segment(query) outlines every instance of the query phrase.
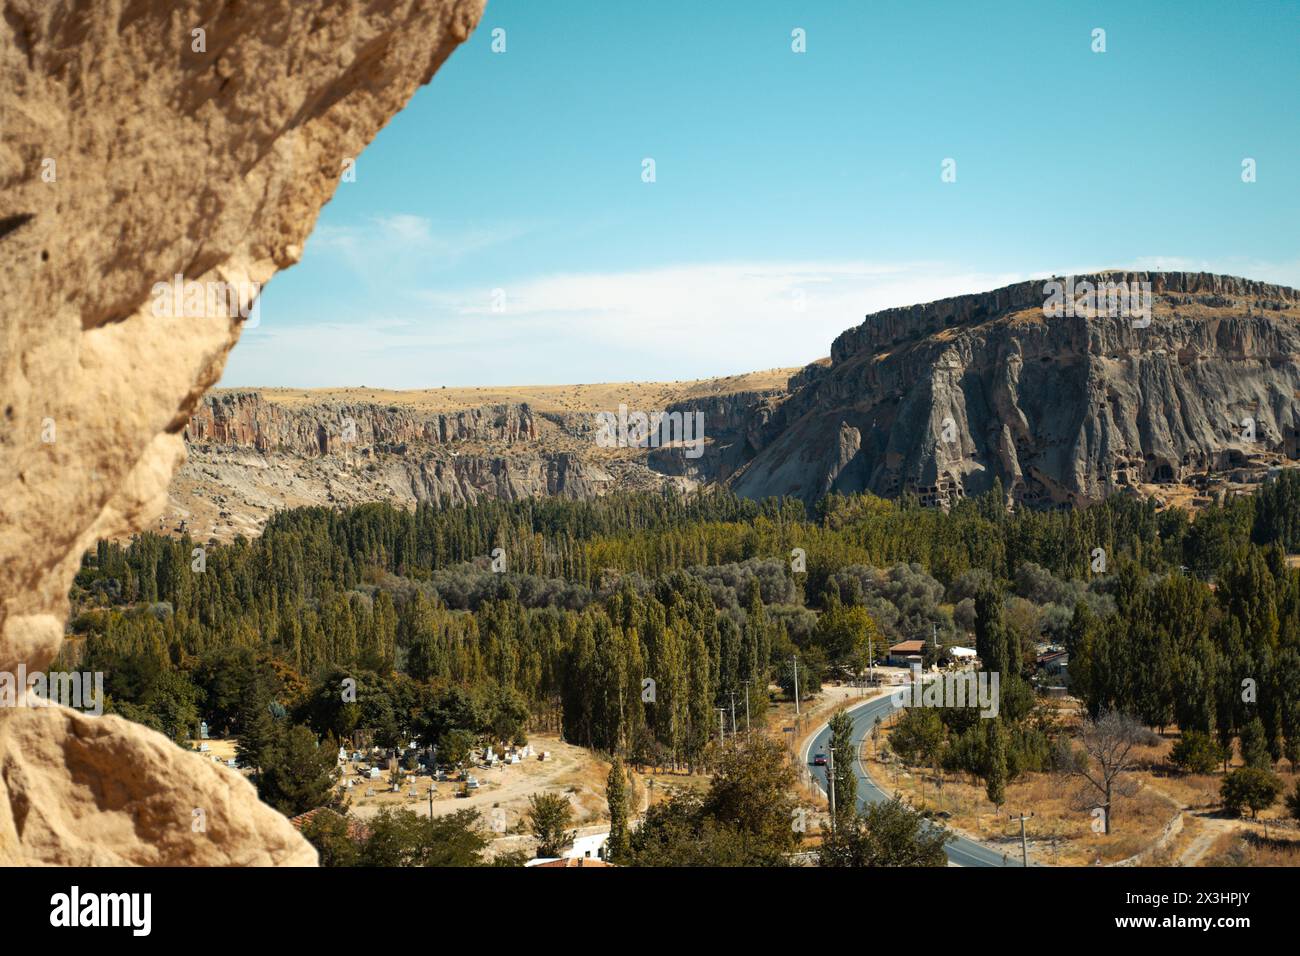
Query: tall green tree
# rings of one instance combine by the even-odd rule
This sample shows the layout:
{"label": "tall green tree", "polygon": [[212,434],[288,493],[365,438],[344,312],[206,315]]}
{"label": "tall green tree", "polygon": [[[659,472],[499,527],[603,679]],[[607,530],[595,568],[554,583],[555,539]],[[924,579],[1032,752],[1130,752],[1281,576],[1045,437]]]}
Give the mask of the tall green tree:
{"label": "tall green tree", "polygon": [[985,771],[986,793],[988,799],[1000,809],[1005,802],[1008,772],[1007,767],[1006,741],[1001,717],[995,717],[986,722],[987,766]]}
{"label": "tall green tree", "polygon": [[834,789],[837,827],[849,821],[857,812],[857,783],[855,746],[852,738],[853,720],[846,710],[839,710],[830,720],[830,749],[833,756],[834,772],[829,783]]}
{"label": "tall green tree", "polygon": [[308,727],[298,725],[284,730],[273,747],[258,779],[259,794],[263,800],[287,816],[293,816],[321,806],[327,806],[336,802],[332,792],[337,764],[336,753],[331,747],[321,745]]}
{"label": "tall green tree", "polygon": [[629,849],[628,814],[629,791],[626,769],[620,756],[615,756],[608,775],[606,785],[606,796],[610,826],[607,855],[610,863],[621,863],[626,859]]}

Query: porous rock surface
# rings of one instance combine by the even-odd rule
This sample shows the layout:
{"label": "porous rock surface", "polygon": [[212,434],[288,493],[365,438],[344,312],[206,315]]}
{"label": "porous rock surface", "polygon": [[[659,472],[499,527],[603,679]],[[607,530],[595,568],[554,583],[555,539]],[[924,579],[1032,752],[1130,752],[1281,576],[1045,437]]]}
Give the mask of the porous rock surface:
{"label": "porous rock surface", "polygon": [[[98,539],[145,527],[164,506],[170,478],[184,456],[182,430],[237,339],[247,306],[195,316],[157,314],[155,286],[179,274],[185,281],[247,289],[293,263],[345,167],[469,34],[482,14],[483,0],[90,0],[0,0],[0,298],[6,306],[0,317],[0,671],[44,668],[62,642],[68,590],[84,550]],[[249,783],[136,724],[54,708],[0,710],[0,864],[314,864],[316,853],[281,816],[259,802]],[[196,808],[207,814],[204,828],[192,825]]]}

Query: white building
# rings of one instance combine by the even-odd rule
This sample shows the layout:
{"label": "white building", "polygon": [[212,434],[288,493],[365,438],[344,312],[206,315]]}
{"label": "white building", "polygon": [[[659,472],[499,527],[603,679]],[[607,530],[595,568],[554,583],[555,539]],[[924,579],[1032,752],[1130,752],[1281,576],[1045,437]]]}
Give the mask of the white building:
{"label": "white building", "polygon": [[541,858],[529,861],[524,865],[529,866],[538,866],[558,859],[569,860],[580,860],[584,859],[603,860],[606,856],[609,837],[609,830],[583,835],[576,836],[573,845],[559,858]]}

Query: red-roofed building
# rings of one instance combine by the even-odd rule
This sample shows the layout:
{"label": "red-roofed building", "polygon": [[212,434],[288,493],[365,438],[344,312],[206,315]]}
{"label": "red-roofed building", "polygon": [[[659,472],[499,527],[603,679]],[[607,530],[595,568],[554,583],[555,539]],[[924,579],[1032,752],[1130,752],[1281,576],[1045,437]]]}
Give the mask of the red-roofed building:
{"label": "red-roofed building", "polygon": [[609,867],[613,865],[599,859],[586,857],[574,857],[572,858],[556,859],[535,864],[533,868],[578,868]]}
{"label": "red-roofed building", "polygon": [[887,662],[892,666],[908,666],[914,663],[921,664],[925,644],[924,640],[916,639],[901,642],[889,648]]}

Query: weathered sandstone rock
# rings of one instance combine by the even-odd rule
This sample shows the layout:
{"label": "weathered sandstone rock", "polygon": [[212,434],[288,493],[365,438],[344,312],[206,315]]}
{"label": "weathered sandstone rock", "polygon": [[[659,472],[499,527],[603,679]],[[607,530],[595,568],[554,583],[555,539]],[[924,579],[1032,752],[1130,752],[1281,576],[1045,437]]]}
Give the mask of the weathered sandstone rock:
{"label": "weathered sandstone rock", "polygon": [[166,738],[116,716],[91,717],[66,708],[18,708],[0,721],[0,772],[6,799],[0,802],[0,863],[73,865],[315,865],[317,856],[286,818],[259,803],[253,787],[242,775],[183,751]]}
{"label": "weathered sandstone rock", "polygon": [[[169,480],[184,455],[182,432],[204,391],[217,380],[248,305],[246,291],[294,262],[343,169],[469,34],[482,12],[483,0],[263,0],[253,3],[212,0],[5,0],[0,44],[0,298],[7,305],[0,319],[0,670],[44,668],[59,650],[67,592],[83,551],[97,539],[142,527],[164,507]],[[257,802],[250,788],[139,726],[48,709],[0,712],[0,862],[306,863],[315,855],[280,816]],[[154,287],[174,277],[239,292],[234,310],[190,317],[158,315]],[[201,849],[189,838],[191,810],[207,807],[212,847]]]}

